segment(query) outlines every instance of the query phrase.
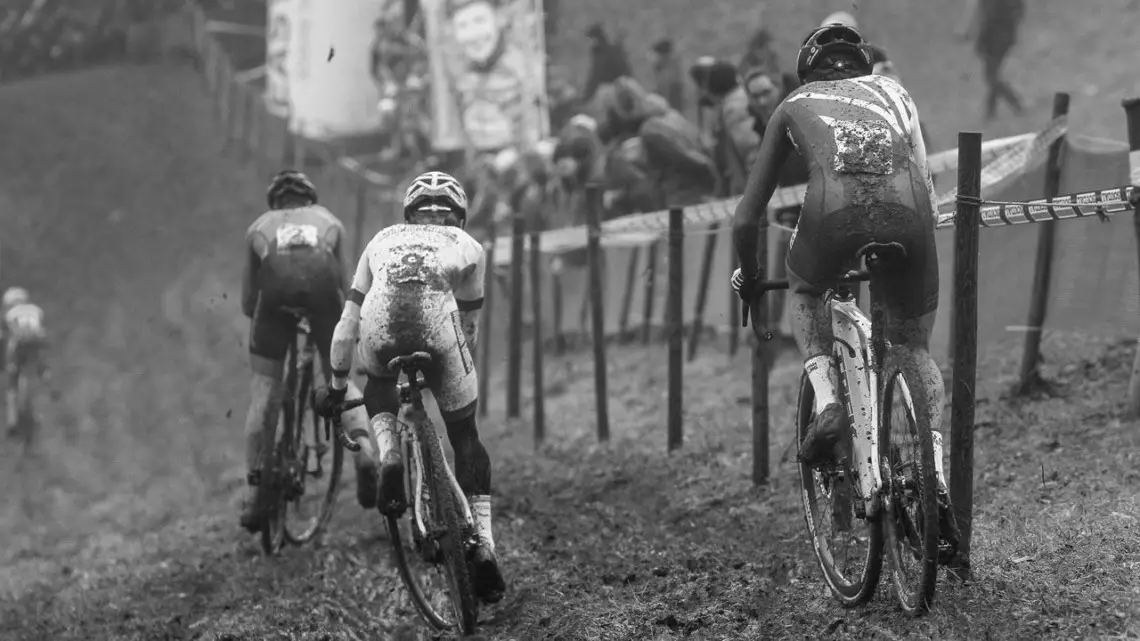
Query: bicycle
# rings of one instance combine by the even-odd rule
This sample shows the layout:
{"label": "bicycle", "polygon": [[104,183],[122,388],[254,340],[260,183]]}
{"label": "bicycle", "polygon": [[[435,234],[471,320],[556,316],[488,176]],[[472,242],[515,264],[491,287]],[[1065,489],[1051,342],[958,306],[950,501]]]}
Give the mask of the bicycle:
{"label": "bicycle", "polygon": [[[260,476],[259,510],[262,515],[261,542],[265,554],[272,555],[281,550],[286,543],[299,546],[314,539],[331,519],[337,496],[343,463],[343,451],[338,447],[330,447],[330,422],[318,415],[315,404],[317,387],[314,383],[316,372],[316,344],[311,340],[309,319],[303,310],[285,309],[297,319],[297,336],[289,345],[286,361],[281,425],[272,438],[266,439],[266,446],[272,448]],[[325,490],[309,496],[318,502],[316,515],[306,516],[302,503],[306,495],[306,482],[311,477],[315,481],[325,477],[324,458],[331,449],[332,457]],[[300,517],[300,521],[290,526],[290,515]]]}
{"label": "bicycle", "polygon": [[[890,345],[882,335],[882,311],[876,300],[876,276],[889,268],[889,257],[905,253],[898,243],[868,243],[857,254],[866,267],[841,275],[838,287],[825,293],[832,320],[835,358],[839,366],[840,394],[848,414],[853,442],[850,464],[820,469],[800,463],[801,497],[813,549],[831,592],[844,607],[852,607],[871,601],[878,584],[885,549],[897,600],[904,611],[915,616],[928,610],[935,593],[938,565],[950,563],[958,549],[958,528],[949,504],[942,464],[941,434],[929,426],[929,411],[915,411],[930,402],[923,389],[907,383],[916,377],[899,348]],[[797,450],[814,418],[814,394],[806,372],[801,377],[796,420]],[[840,569],[833,542],[863,539],[869,544],[854,577],[850,578]],[[759,282],[757,299],[743,308],[743,324],[747,326],[750,312],[755,319],[765,292],[789,288],[787,280]],[[872,320],[860,310],[849,284],[870,280],[872,298]],[[839,536],[820,531],[824,511],[814,504],[818,495],[832,500],[831,517],[838,522]],[[912,460],[904,461],[904,449],[891,441],[896,436],[913,439]],[[753,324],[753,330],[760,341],[771,340],[773,333]],[[865,536],[853,535],[852,518],[865,522]],[[918,563],[917,579],[908,576],[906,563],[912,559]]]}
{"label": "bicycle", "polygon": [[[15,361],[15,377],[8,377],[8,383],[12,384],[14,380],[16,419],[9,431],[10,436],[20,442],[24,452],[28,452],[33,447],[38,424],[36,415],[33,389],[46,379],[47,370],[42,360],[42,355],[38,353],[39,345],[19,344],[11,355]],[[36,364],[36,375],[31,375],[28,371],[28,364]]]}
{"label": "bicycle", "polygon": [[[436,429],[425,411],[422,392],[426,385],[422,372],[433,358],[425,352],[415,352],[391,359],[388,368],[403,375],[405,379],[398,387],[401,406],[398,417],[401,435],[399,441],[405,463],[405,493],[409,508],[401,515],[386,514],[385,518],[395,561],[402,581],[415,608],[427,625],[437,631],[444,632],[456,629],[463,635],[474,633],[478,610],[470,561],[476,545],[474,523],[470,508],[450,466]],[[447,603],[432,603],[421,580],[424,573],[413,567],[413,551],[429,569],[443,570]],[[341,429],[340,414],[363,404],[363,398],[344,401],[331,412],[343,448],[356,452],[362,447]],[[407,549],[400,525],[405,514],[411,534],[411,549]],[[451,618],[441,611],[451,609]]]}

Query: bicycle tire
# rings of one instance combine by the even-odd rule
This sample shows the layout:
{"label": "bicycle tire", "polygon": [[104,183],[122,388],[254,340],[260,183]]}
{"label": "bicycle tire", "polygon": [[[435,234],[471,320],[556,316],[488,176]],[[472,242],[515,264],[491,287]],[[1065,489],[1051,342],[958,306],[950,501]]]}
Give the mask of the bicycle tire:
{"label": "bicycle tire", "polygon": [[425,479],[431,498],[433,516],[440,526],[439,545],[450,588],[449,595],[456,618],[456,625],[462,634],[474,633],[478,612],[478,606],[467,553],[467,542],[470,537],[461,521],[460,501],[446,472],[446,463],[444,450],[432,423],[425,417],[419,422],[420,444],[423,457]]}
{"label": "bicycle tire", "polygon": [[[308,483],[310,476],[307,467],[308,452],[304,443],[304,434],[307,429],[312,429],[314,437],[313,442],[317,444],[325,444],[332,455],[331,468],[327,473],[328,482],[323,494],[318,515],[310,520],[309,526],[299,533],[293,533],[288,526],[288,520],[285,518],[284,535],[287,541],[294,545],[302,545],[314,539],[331,521],[339,491],[339,483],[343,465],[344,449],[336,442],[335,438],[325,439],[325,433],[333,435],[327,424],[330,419],[324,419],[317,413],[315,398],[316,390],[314,385],[316,362],[316,355],[300,373],[299,382],[294,400],[294,409],[298,427],[291,435],[291,449],[294,454],[304,453],[305,457],[300,462],[301,467],[300,476],[304,484]],[[303,420],[307,416],[309,421]],[[314,482],[318,479],[313,477]]]}
{"label": "bicycle tire", "polygon": [[[882,520],[886,552],[895,593],[900,606],[908,615],[917,616],[927,611],[933,600],[937,584],[937,566],[940,534],[937,495],[937,480],[930,424],[929,399],[925,389],[911,387],[907,380],[921,380],[914,366],[915,358],[907,358],[909,349],[893,346],[888,349],[883,378],[880,425],[880,460],[885,487],[884,515]],[[897,474],[895,468],[901,466],[891,442],[891,418],[894,414],[895,390],[900,391],[908,429],[917,440],[919,455],[919,469],[905,477]],[[904,546],[910,549],[908,556],[917,557],[920,566],[918,581],[911,581],[906,575],[904,564]],[[917,507],[916,518],[912,519],[906,512],[904,503],[914,503]],[[910,492],[908,486],[917,486],[917,492]]]}
{"label": "bicycle tire", "polygon": [[[869,602],[874,596],[881,576],[883,531],[877,523],[866,521],[868,547],[855,581],[850,580],[837,568],[828,535],[819,533],[817,525],[820,519],[816,512],[815,491],[816,470],[803,463],[798,463],[801,485],[801,496],[805,520],[813,550],[828,586],[834,597],[845,607],[853,607]],[[801,377],[800,390],[798,399],[796,425],[797,452],[814,414],[814,392],[806,372]],[[851,475],[846,473],[843,483],[850,483]],[[852,487],[850,496],[855,495]]]}
{"label": "bicycle tire", "polygon": [[[452,629],[452,624],[433,607],[414,573],[409,555],[409,551],[405,546],[399,523],[405,520],[390,515],[385,518],[394,560],[401,579],[416,610],[427,625],[437,631],[443,632]],[[410,445],[403,445],[405,466],[405,495],[408,499],[408,508],[405,514],[412,533],[413,543],[418,547],[424,543],[416,534],[416,527],[414,523],[416,504],[423,499],[414,495],[415,487],[412,462],[414,454]]]}
{"label": "bicycle tire", "polygon": [[292,341],[288,347],[285,369],[284,390],[281,409],[282,415],[280,430],[274,429],[267,440],[271,454],[268,458],[262,474],[260,493],[263,522],[261,530],[261,541],[264,554],[271,556],[279,552],[285,544],[286,488],[288,481],[288,463],[291,457],[291,441],[296,418],[295,395],[297,384],[297,355],[296,341]]}
{"label": "bicycle tire", "polygon": [[29,451],[33,446],[36,428],[34,413],[32,409],[27,377],[22,370],[18,370],[16,376],[16,417],[15,432],[25,453]]}

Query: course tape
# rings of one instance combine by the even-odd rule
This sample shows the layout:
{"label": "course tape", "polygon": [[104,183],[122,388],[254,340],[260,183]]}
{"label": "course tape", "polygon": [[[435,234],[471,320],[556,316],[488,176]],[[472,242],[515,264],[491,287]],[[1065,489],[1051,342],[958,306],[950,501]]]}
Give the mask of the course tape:
{"label": "course tape", "polygon": [[[1136,188],[1129,185],[1110,189],[1075,193],[1052,198],[1020,202],[1007,202],[989,203],[983,200],[978,202],[983,205],[980,211],[980,227],[993,227],[1106,215],[1134,209],[1129,202],[1129,197]],[[938,228],[945,228],[954,226],[956,211],[939,215]]]}
{"label": "course tape", "polygon": [[[1049,145],[1065,133],[1068,121],[1063,117],[1054,120],[1042,131],[983,142],[982,148],[983,176],[982,189],[1044,162]],[[601,225],[601,247],[635,246],[652,242],[668,229],[668,209],[654,212],[629,215],[605,221]],[[740,197],[684,207],[683,227],[706,227],[731,220]],[[583,225],[543,231],[539,238],[542,254],[556,254],[583,248],[587,242],[587,227]],[[801,184],[778,189],[769,203],[769,209],[778,209],[802,204],[807,185]],[[928,160],[933,175],[957,169],[957,148],[933,154]],[[494,260],[497,266],[509,265],[511,259],[511,237],[501,236],[495,239]],[[955,189],[935,200],[940,205],[953,203],[956,196]],[[523,244],[529,251],[529,236]]]}

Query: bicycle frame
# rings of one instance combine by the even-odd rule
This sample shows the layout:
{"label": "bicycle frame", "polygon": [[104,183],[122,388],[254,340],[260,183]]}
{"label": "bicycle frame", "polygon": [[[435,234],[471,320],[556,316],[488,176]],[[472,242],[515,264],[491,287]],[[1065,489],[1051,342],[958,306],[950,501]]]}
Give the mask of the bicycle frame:
{"label": "bicycle frame", "polygon": [[872,323],[859,308],[852,295],[829,292],[827,299],[831,310],[835,354],[838,359],[846,393],[853,436],[853,463],[851,471],[857,476],[857,486],[861,498],[873,507],[878,504],[874,499],[884,486],[879,463],[879,425],[881,409],[879,401],[880,388],[879,373],[873,365],[879,360],[872,342]]}
{"label": "bicycle frame", "polygon": [[[410,443],[415,473],[414,497],[422,497],[424,479],[421,443],[419,435],[421,429],[435,429],[434,425],[426,413],[418,373],[412,372],[416,375],[414,383],[410,375],[407,382],[399,383],[399,393],[402,407],[397,422],[400,429],[400,444]],[[423,514],[424,502],[416,499],[414,513],[415,524],[419,532],[428,533]],[[447,465],[445,460],[445,472],[458,497],[465,496],[454,474],[451,465]],[[468,526],[472,526],[474,522],[467,502],[464,498],[460,501],[463,511],[463,519]]]}

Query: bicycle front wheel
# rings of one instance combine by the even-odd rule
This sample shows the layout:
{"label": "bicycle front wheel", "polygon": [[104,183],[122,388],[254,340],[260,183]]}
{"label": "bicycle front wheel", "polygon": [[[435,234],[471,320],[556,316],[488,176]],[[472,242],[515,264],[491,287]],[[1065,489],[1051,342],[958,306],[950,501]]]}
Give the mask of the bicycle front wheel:
{"label": "bicycle front wheel", "polygon": [[919,615],[929,609],[936,590],[939,532],[936,471],[930,421],[930,400],[913,365],[915,360],[899,348],[891,347],[886,360],[880,430],[880,464],[885,487],[885,512],[883,520],[890,571],[897,598],[903,610],[912,615]]}
{"label": "bicycle front wheel", "polygon": [[462,634],[472,634],[476,624],[478,609],[468,556],[472,534],[463,519],[462,497],[458,495],[447,473],[447,464],[441,442],[433,426],[427,422],[420,431],[425,480],[431,499],[431,508],[436,526],[435,536],[447,579],[451,603],[456,619],[456,626]]}
{"label": "bicycle front wheel", "polygon": [[[850,469],[819,469],[800,463],[801,494],[806,523],[813,548],[826,582],[835,598],[845,607],[853,607],[872,600],[879,581],[882,561],[882,530],[877,524],[863,520],[864,508],[856,504],[858,493]],[[797,415],[797,450],[815,417],[814,406],[814,391],[805,372],[801,379]]]}
{"label": "bicycle front wheel", "polygon": [[[405,495],[408,499],[407,518],[385,517],[395,563],[412,605],[427,625],[438,631],[448,631],[454,627],[447,612],[451,608],[447,582],[441,579],[434,570],[441,558],[437,543],[430,535],[436,528],[430,512],[431,501],[426,485],[422,485],[422,471],[414,463],[416,453],[409,442],[405,442],[402,447],[405,464]],[[416,511],[421,505],[426,508],[424,528],[421,530],[416,522]]]}
{"label": "bicycle front wheel", "polygon": [[315,364],[311,359],[301,371],[294,404],[297,428],[291,435],[292,450],[295,454],[294,469],[295,488],[287,507],[284,535],[291,544],[300,545],[313,540],[331,520],[337,498],[345,450],[336,442],[331,430],[327,430],[330,438],[326,438],[326,421],[317,413],[315,405],[314,372]]}

